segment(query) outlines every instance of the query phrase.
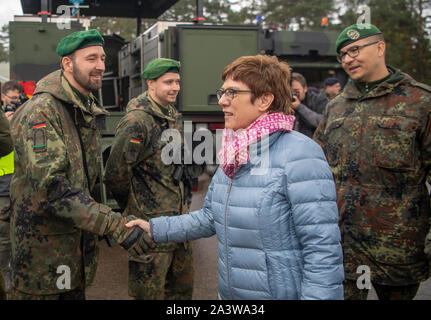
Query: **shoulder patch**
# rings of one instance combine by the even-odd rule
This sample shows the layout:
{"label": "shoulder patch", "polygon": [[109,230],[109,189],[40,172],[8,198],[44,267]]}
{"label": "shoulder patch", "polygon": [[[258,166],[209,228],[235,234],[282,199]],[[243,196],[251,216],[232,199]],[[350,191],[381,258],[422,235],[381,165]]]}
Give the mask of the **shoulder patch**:
{"label": "shoulder patch", "polygon": [[133,163],[137,161],[140,149],[140,144],[141,146],[142,142],[140,139],[134,138],[130,138],[127,144],[126,149],[125,156],[126,162],[131,163]]}
{"label": "shoulder patch", "polygon": [[38,123],[33,125],[33,151],[38,153],[42,152],[45,152],[47,149],[46,124],[46,122],[41,122],[43,123]]}

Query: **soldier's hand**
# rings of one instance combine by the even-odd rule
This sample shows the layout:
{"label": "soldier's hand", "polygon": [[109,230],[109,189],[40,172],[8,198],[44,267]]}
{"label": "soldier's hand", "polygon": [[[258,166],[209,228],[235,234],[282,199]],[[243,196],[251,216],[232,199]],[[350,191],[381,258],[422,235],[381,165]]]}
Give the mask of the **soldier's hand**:
{"label": "soldier's hand", "polygon": [[136,256],[141,256],[147,253],[149,248],[154,248],[155,246],[154,242],[150,238],[145,231],[138,226],[135,226],[132,232],[120,245],[128,251],[131,255]]}
{"label": "soldier's hand", "polygon": [[134,216],[121,217],[121,215],[117,213],[110,214],[110,222],[105,233],[106,235],[111,237],[131,254],[136,256],[143,255],[150,248],[154,248],[155,244],[154,243],[143,229],[137,226],[131,228],[125,227],[125,224],[130,221],[138,219]]}
{"label": "soldier's hand", "polygon": [[137,226],[143,229],[147,234],[149,238],[151,238],[151,234],[150,225],[147,221],[141,219],[137,219],[129,222],[125,225],[126,227],[131,228],[135,226]]}

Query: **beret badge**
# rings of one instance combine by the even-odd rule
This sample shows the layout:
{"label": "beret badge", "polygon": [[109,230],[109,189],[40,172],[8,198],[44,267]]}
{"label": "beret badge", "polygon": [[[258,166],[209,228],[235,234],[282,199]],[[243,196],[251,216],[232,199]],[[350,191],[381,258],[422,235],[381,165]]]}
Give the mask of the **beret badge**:
{"label": "beret badge", "polygon": [[347,35],[350,39],[355,40],[359,39],[360,35],[360,33],[356,30],[352,29],[347,32]]}

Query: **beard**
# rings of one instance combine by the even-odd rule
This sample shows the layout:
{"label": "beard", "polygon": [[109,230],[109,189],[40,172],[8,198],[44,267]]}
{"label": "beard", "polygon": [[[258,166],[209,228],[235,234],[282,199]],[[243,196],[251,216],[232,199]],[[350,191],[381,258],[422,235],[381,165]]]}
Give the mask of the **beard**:
{"label": "beard", "polygon": [[91,80],[91,76],[103,76],[103,72],[94,71],[89,73],[88,75],[84,74],[81,69],[80,70],[76,64],[74,64],[73,67],[73,76],[76,82],[82,87],[89,91],[99,90],[102,86],[102,79],[98,80]]}

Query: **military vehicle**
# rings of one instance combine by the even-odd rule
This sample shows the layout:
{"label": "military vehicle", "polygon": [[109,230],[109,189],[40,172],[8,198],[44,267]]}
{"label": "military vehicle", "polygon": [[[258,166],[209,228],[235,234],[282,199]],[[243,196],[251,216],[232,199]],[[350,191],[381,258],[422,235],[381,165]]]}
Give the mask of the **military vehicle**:
{"label": "military vehicle", "polygon": [[[221,85],[221,73],[224,67],[238,57],[245,55],[267,54],[276,56],[288,62],[294,71],[302,73],[307,79],[309,86],[319,87],[326,77],[335,76],[345,82],[346,76],[336,59],[335,44],[337,32],[313,32],[265,30],[258,25],[240,26],[213,25],[203,23],[201,1],[197,0],[197,17],[194,22],[173,22],[159,21],[147,30],[140,32],[141,18],[157,18],[179,0],[88,0],[84,2],[80,0],[21,0],[24,16],[15,18],[10,24],[10,73],[12,78],[34,87],[34,83],[44,75],[59,68],[59,58],[54,52],[60,38],[73,31],[88,28],[90,16],[135,17],[137,20],[137,37],[127,44],[121,37],[113,35],[104,36],[108,63],[101,90],[97,93],[100,101],[110,112],[103,138],[103,159],[107,159],[113,139],[116,125],[123,114],[128,101],[142,93],[146,88],[141,76],[144,66],[153,59],[159,57],[172,58],[181,61],[181,90],[177,102],[178,109],[183,113],[185,121],[192,121],[191,127],[193,131],[203,130],[213,138],[215,130],[223,128],[224,119],[216,97],[215,92]],[[80,5],[79,14],[71,19],[70,29],[61,29],[65,8],[73,9]],[[101,200],[107,203],[107,197],[103,184],[101,184]]]}

